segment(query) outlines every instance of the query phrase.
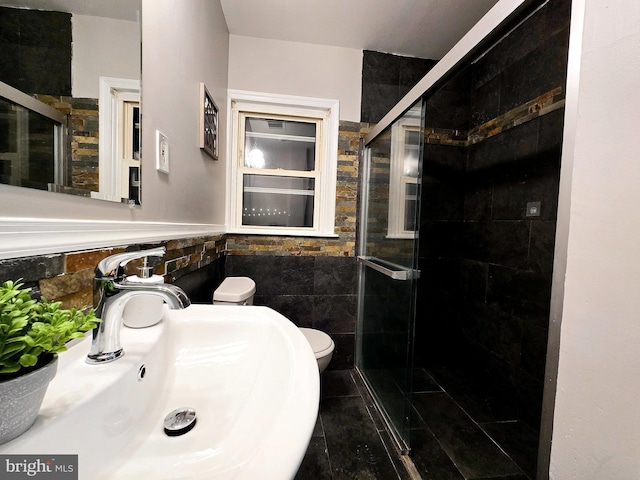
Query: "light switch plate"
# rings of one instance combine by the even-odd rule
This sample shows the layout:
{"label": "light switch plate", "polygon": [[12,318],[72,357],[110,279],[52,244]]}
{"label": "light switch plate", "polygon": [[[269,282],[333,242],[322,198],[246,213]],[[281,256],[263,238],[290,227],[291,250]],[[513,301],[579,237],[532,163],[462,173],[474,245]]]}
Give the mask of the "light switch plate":
{"label": "light switch plate", "polygon": [[167,136],[158,130],[156,130],[156,169],[164,173],[169,173],[169,142]]}

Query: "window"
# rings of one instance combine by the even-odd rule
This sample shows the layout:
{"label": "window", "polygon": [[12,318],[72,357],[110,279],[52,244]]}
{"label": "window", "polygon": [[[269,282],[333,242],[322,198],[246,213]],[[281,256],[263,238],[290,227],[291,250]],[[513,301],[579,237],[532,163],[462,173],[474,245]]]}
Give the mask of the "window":
{"label": "window", "polygon": [[335,201],[337,160],[338,112],[337,101],[231,91],[230,95],[231,105],[231,199],[229,209],[230,231],[256,234],[285,235],[334,236]]}
{"label": "window", "polygon": [[388,238],[414,238],[417,230],[416,220],[419,185],[419,172],[421,148],[421,138],[423,134],[421,127],[421,114],[420,105],[411,109],[392,126],[391,141],[392,145],[391,150],[389,197],[388,232]]}

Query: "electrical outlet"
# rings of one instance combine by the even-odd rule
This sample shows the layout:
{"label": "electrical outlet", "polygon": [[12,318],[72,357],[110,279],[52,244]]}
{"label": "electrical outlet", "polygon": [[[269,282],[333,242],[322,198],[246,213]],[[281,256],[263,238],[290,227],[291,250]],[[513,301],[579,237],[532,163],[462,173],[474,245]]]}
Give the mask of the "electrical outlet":
{"label": "electrical outlet", "polygon": [[541,208],[541,203],[542,202],[539,201],[535,202],[527,202],[526,209],[526,216],[529,217],[535,217],[540,216]]}
{"label": "electrical outlet", "polygon": [[156,170],[169,174],[169,142],[167,136],[158,130],[156,130]]}

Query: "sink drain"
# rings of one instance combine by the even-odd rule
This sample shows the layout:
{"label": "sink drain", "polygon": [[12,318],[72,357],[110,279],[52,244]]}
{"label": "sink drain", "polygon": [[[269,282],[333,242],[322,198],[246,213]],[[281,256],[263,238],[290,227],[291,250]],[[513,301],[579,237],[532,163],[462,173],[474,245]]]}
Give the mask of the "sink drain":
{"label": "sink drain", "polygon": [[185,407],[171,411],[164,419],[164,432],[169,436],[177,436],[182,435],[190,431],[196,425],[196,413],[194,409]]}

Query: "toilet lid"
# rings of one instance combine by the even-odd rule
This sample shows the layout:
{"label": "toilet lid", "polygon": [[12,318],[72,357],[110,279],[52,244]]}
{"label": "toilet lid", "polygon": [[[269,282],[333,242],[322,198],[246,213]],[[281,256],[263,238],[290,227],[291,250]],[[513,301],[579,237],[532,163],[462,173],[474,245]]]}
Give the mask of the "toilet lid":
{"label": "toilet lid", "polygon": [[333,349],[334,343],[330,337],[330,336],[323,332],[318,330],[307,328],[300,328],[300,330],[304,335],[307,339],[316,355],[325,351]]}
{"label": "toilet lid", "polygon": [[236,303],[239,302],[244,301],[256,292],[255,282],[251,278],[245,277],[227,277],[214,292],[213,299],[217,301]]}

